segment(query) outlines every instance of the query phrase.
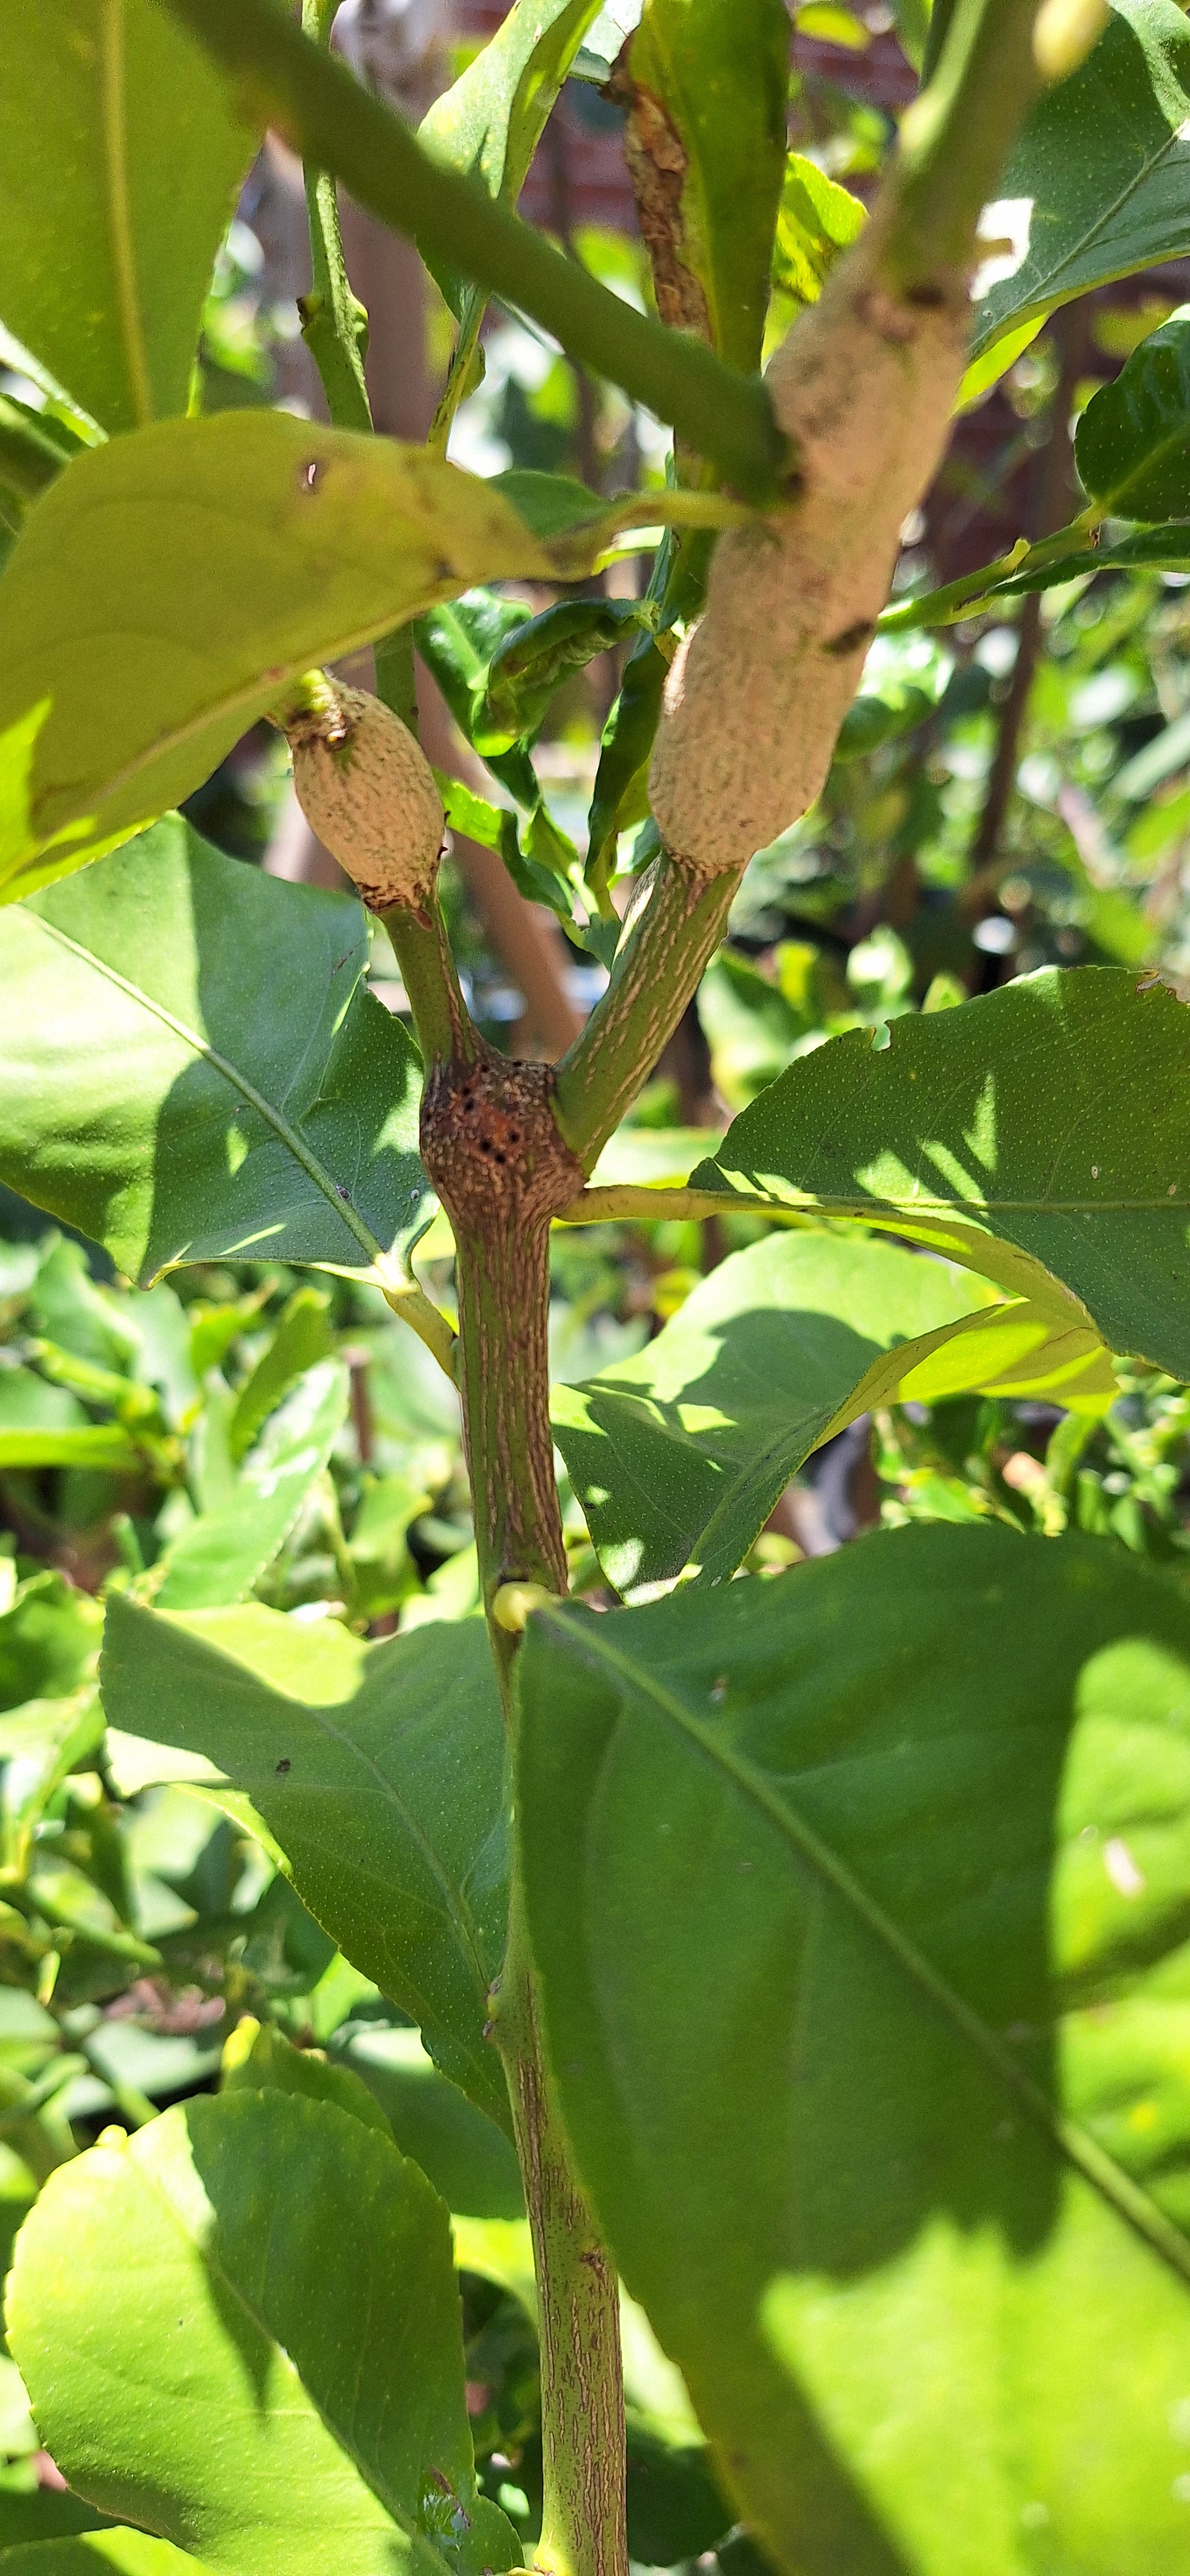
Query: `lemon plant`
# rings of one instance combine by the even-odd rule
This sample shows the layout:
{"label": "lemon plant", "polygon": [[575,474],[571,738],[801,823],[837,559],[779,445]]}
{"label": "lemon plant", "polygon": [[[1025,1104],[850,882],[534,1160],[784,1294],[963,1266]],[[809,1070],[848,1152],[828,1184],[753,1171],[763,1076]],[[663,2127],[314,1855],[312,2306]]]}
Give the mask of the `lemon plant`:
{"label": "lemon plant", "polygon": [[[1113,1358],[1189,1379],[1190,1022],[1173,992],[1120,968],[1048,969],[979,1000],[832,1038],[758,1094],[697,1166],[645,1185],[599,1165],[719,945],[743,873],[818,797],[880,626],[942,625],[978,599],[1118,563],[1190,568],[1190,326],[1174,316],[1087,409],[1078,440],[1087,507],[1062,537],[887,609],[901,530],[943,457],[952,416],[1064,300],[1189,247],[1190,35],[1171,0],[942,0],[901,31],[923,75],[870,211],[786,145],[789,26],[779,0],[645,0],[627,32],[583,0],[518,5],[414,136],[332,55],[333,1],[103,0],[5,6],[0,304],[25,391],[0,409],[3,980],[0,1175],[138,1280],[224,1258],[349,1274],[378,1287],[460,1395],[483,1614],[367,1642],[244,1598],[289,1527],[287,1488],[321,1475],[345,1405],[341,1368],[301,1346],[281,1435],[260,1389],[215,1540],[198,1525],[108,1605],[99,1687],[130,1778],[188,1783],[258,1841],[342,1959],[415,2024],[470,2144],[430,2178],[351,2070],[246,2019],[220,2088],[57,2161],[18,2237],[6,2325],[39,2434],[90,2526],[0,2553],[17,2571],[500,2571],[522,2564],[525,2513],[473,2450],[454,2265],[509,2292],[539,2338],[542,2498],[532,2563],[559,2576],[756,2553],[797,2576],[1154,2576],[1190,2566],[1190,2101],[1186,2071],[1190,1608],[1175,1577],[1093,1535],[915,1524],[763,1583],[733,1581],[801,1461],[869,1409],[966,1393],[1043,1400],[1094,1424],[1114,1399]],[[266,122],[305,160],[313,261],[304,318],[331,421],[192,407],[192,366],[211,263]],[[667,481],[609,498],[558,475],[464,473],[446,452],[495,295],[674,430]],[[447,819],[482,837],[609,971],[606,992],[558,1066],[509,1060],[476,1027],[445,931],[436,882]],[[552,1228],[728,1214],[765,1220],[644,1348],[551,1399],[546,1341]],[[562,80],[610,80],[653,270],[656,313],[638,312],[517,215],[516,198]],[[262,715],[288,734],[299,796],[398,960],[413,1036],[369,992],[361,906],[249,874],[173,812]],[[373,437],[336,183],[416,244],[459,324],[456,354],[426,448]],[[602,745],[585,856],[550,813],[531,749],[566,675],[614,642],[629,651]],[[435,777],[416,740],[415,640],[501,793],[497,804]],[[565,598],[531,618],[500,583],[574,584],[633,530],[655,532],[642,601]],[[557,1451],[603,1570],[598,1608],[569,1603]],[[453,1241],[457,1321],[412,1266],[436,1202]],[[150,1401],[99,1435],[136,1459],[171,1436]],[[376,693],[345,686],[329,666],[371,644]]]}

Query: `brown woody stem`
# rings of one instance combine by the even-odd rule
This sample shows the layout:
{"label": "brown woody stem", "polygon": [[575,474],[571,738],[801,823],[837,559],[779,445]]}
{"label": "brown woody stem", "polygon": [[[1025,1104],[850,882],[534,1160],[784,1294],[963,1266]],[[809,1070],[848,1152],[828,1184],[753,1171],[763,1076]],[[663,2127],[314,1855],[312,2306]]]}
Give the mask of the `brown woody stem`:
{"label": "brown woody stem", "polygon": [[[507,1719],[515,1724],[513,1672],[518,1640],[492,1616],[495,1598],[509,1583],[528,1582],[564,1594],[566,1566],[548,1410],[549,1229],[552,1217],[581,1187],[582,1168],[561,1137],[553,1106],[553,1069],[497,1055],[469,1024],[460,1051],[431,1048],[422,1120],[422,1156],[455,1229],[460,1338],[458,1370],[482,1590]],[[505,2065],[533,2239],[540,2306],[544,2507],[536,2565],[553,2576],[626,2576],[624,2423],[615,2278],[592,2223],[551,2096],[542,2043],[534,1971],[524,1931],[519,1859],[514,1867],[508,1948],[493,2012],[494,2037]],[[424,964],[404,929],[397,955]]]}

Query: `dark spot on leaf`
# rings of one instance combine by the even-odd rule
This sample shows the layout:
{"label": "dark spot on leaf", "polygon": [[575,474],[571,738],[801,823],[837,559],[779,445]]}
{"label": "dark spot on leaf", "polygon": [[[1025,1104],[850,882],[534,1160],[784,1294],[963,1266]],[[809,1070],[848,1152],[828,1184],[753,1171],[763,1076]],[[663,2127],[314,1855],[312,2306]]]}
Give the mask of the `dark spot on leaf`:
{"label": "dark spot on leaf", "polygon": [[290,1757],[282,1757],[275,1765],[275,1775],[283,1775],[288,1774],[292,1766]]}

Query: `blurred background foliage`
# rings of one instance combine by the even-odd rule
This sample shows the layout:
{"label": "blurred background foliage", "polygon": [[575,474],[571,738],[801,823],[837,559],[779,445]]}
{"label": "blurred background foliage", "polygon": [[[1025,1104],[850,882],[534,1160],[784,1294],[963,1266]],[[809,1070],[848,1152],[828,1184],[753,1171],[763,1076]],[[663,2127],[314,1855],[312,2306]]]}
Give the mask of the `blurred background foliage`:
{"label": "blurred background foliage", "polygon": [[[0,1228],[0,2260],[41,2180],[115,2118],[136,2127],[170,2101],[234,2076],[255,2047],[317,2049],[369,2091],[456,2212],[468,2342],[468,2402],[486,2486],[531,2539],[541,2492],[535,2347],[519,2180],[508,2144],[434,2069],[405,2018],[338,1954],[263,1849],[207,1791],[145,1780],[133,1742],[105,1732],[95,1681],[104,1596],[117,1588],[177,1610],[254,1599],[313,1627],[330,1620],[368,1637],[478,1614],[475,1560],[455,1396],[370,1284],[249,1263],[188,1268],[142,1292],[7,1194]],[[939,631],[878,638],[819,803],[748,868],[722,948],[615,1149],[623,1177],[681,1177],[701,1143],[796,1057],[840,1031],[948,1006],[1042,965],[1109,961],[1179,985],[1190,976],[1190,603],[1186,576],[1103,571]],[[1048,1537],[1073,1526],[1179,1569],[1190,1551],[1190,1391],[1134,1366],[1106,1415],[976,1397],[897,1407],[854,1426],[807,1463],[741,1571],[756,1580],[882,1523],[994,1516]],[[1078,508],[1071,432],[1088,399],[1190,291],[1177,265],[1066,307],[960,421],[939,481],[904,528],[898,592],[947,582]],[[483,381],[463,404],[450,451],[467,465],[563,469],[606,491],[666,477],[666,443],[654,424],[498,309],[485,329]],[[201,348],[200,404],[318,406],[297,315],[303,249],[293,174],[273,147],[254,173],[214,275]],[[759,1219],[555,1230],[554,1376],[573,1384],[642,1347],[722,1257],[764,1233]],[[867,197],[915,78],[886,8],[799,7],[789,139],[822,178]],[[543,911],[499,905],[461,840],[447,902],[473,1009],[496,1042],[546,1054],[549,990],[575,1026],[603,983],[602,964]],[[739,2555],[679,2385],[631,2310],[627,2320],[631,2551],[646,2566]],[[646,304],[652,292],[619,146],[620,113],[591,81],[567,82],[523,201],[617,291]],[[602,741],[635,640],[632,634],[562,675],[527,743],[546,820],[583,861]],[[245,863],[319,879],[320,854],[297,850],[283,747],[257,728],[189,806],[202,834]],[[49,2536],[101,2520],[67,2496],[37,2444],[14,2367],[0,2360],[0,2542]],[[382,371],[402,322],[405,391],[419,421],[376,399],[380,426],[419,435],[450,349],[447,311],[408,263],[373,307],[373,367]],[[401,63],[392,93],[418,109],[499,19],[477,7]],[[642,550],[561,597],[629,602],[658,589],[656,557]],[[611,1598],[575,1499],[563,1483],[572,1583],[596,1606]],[[525,804],[442,717],[445,758],[499,809]],[[644,803],[612,833],[623,898],[652,847]],[[442,1306],[453,1300],[450,1236],[439,1218],[419,1249],[419,1275]],[[376,945],[374,986],[392,1011],[405,1008],[390,954]],[[523,591],[522,617],[556,605],[559,593]],[[0,370],[0,385],[35,403],[45,394]]]}

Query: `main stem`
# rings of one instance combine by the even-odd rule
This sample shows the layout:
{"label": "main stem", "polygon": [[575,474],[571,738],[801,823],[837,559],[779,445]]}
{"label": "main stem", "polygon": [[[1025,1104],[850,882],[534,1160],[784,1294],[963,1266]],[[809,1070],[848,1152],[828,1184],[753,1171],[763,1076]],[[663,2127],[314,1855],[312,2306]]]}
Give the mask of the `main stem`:
{"label": "main stem", "polygon": [[[494,2038],[504,2063],[532,2235],[538,2287],[544,2492],[542,2530],[533,2565],[553,2576],[627,2576],[624,2414],[616,2279],[586,2204],[552,2096],[542,2038],[539,1999],[526,1930],[519,1852],[515,1848],[508,1943],[494,2010]],[[548,1418],[548,1218],[521,1227],[514,1222],[457,1241],[461,1380],[481,1577],[492,1645],[510,1723],[516,1723],[512,1672],[518,1642],[491,1617],[491,1603],[502,1584],[520,1577],[563,1593],[567,1578]]]}
{"label": "main stem", "polygon": [[[422,1124],[422,1154],[455,1232],[459,1318],[458,1371],[482,1591],[507,1722],[516,1729],[514,1670],[518,1641],[495,1614],[500,1594],[509,1584],[532,1583],[564,1594],[566,1569],[548,1406],[549,1232],[552,1217],[581,1186],[581,1166],[558,1130],[552,1068],[507,1060],[489,1048],[466,1014],[439,925],[391,916],[388,925],[405,966],[427,1068]],[[493,2036],[504,2063],[532,2233],[539,2300],[544,2495],[542,2533],[533,2564],[551,2576],[627,2576],[624,2419],[616,2279],[586,2204],[552,2094],[542,2037],[540,2002],[526,1928],[519,1850],[514,1847],[508,1945],[493,2005]]]}

